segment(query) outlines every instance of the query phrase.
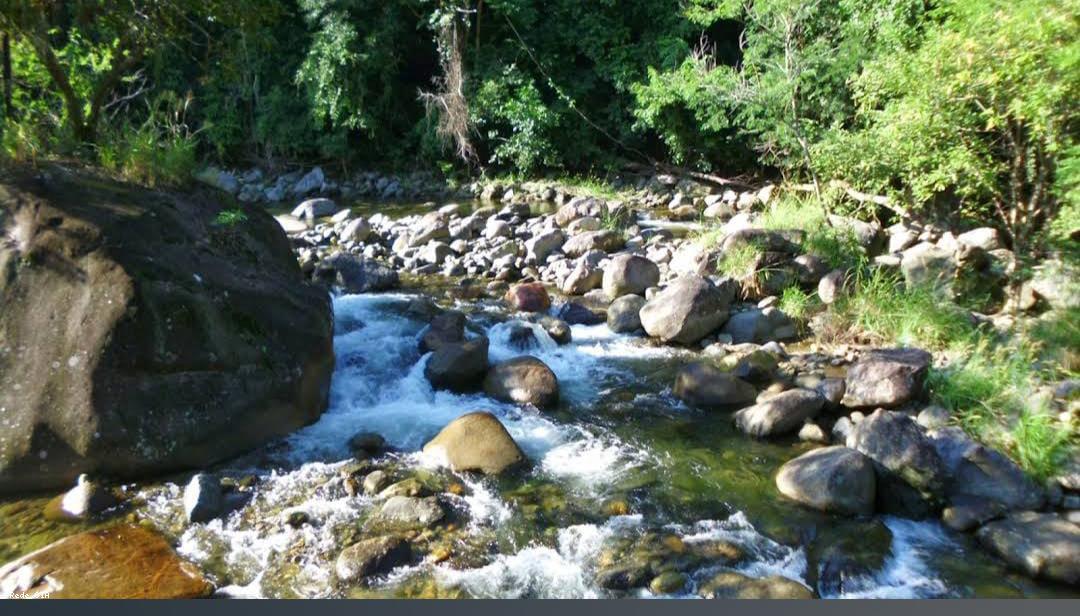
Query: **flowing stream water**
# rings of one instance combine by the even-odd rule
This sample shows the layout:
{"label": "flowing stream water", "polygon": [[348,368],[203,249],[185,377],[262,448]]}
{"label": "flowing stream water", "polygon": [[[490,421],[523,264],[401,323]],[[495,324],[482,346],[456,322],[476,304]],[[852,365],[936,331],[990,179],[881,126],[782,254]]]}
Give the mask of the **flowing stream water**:
{"label": "flowing stream water", "polygon": [[[636,337],[611,333],[606,326],[573,326],[573,343],[559,347],[539,326],[532,326],[536,344],[524,351],[512,345],[511,325],[493,304],[457,302],[470,316],[470,335],[488,334],[492,362],[528,353],[548,363],[560,381],[562,401],[557,409],[544,412],[498,403],[481,394],[461,395],[432,390],[422,373],[426,360],[416,346],[427,319],[408,309],[416,294],[342,295],[334,299],[337,365],[328,409],[319,421],[276,444],[215,470],[229,477],[249,476],[250,498],[225,518],[203,524],[185,525],[181,506],[182,480],[143,489],[137,514],[178,540],[179,551],[217,579],[220,595],[240,597],[406,596],[445,597],[562,597],[653,596],[648,590],[610,591],[596,585],[597,572],[614,547],[657,538],[684,546],[720,541],[743,554],[736,563],[699,562],[686,569],[688,584],[672,596],[696,596],[697,587],[725,568],[754,577],[783,576],[807,585],[826,597],[1039,596],[1059,592],[1007,571],[975,546],[970,537],[949,532],[936,522],[899,519],[853,520],[822,515],[781,500],[772,482],[778,466],[809,447],[794,441],[755,441],[735,432],[728,415],[688,409],[669,394],[674,373],[692,354]],[[349,496],[343,488],[342,471],[354,464],[346,442],[360,431],[379,432],[396,450],[386,462],[397,476],[457,483],[456,494],[444,493],[452,523],[415,539],[432,547],[424,559],[352,588],[336,587],[332,572],[335,555],[352,540],[376,501],[366,496]],[[453,475],[419,453],[424,443],[454,417],[481,408],[498,416],[532,461],[527,471],[498,478]],[[301,511],[303,524],[285,522]],[[843,575],[833,573],[844,562]]]}

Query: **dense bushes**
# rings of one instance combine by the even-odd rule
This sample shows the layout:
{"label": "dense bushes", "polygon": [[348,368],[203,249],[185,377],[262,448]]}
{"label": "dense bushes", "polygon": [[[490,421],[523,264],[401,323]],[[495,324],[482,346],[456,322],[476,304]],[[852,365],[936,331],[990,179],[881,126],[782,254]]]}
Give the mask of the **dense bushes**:
{"label": "dense bushes", "polygon": [[[153,102],[165,96],[191,100],[186,122],[198,132],[199,155],[228,162],[320,160],[392,167],[444,165],[461,152],[483,167],[527,174],[553,170],[595,173],[627,160],[664,160],[719,173],[780,174],[799,181],[845,179],[860,189],[889,194],[919,214],[997,223],[1016,242],[1040,238],[1045,230],[1069,234],[1077,217],[1080,164],[1073,102],[1080,93],[1080,3],[1076,0],[757,0],[595,0],[256,0],[246,3],[163,0],[147,12],[100,0],[56,4],[33,0],[0,0],[0,28],[13,37],[14,115],[5,119],[5,150],[25,157],[39,150],[76,152],[85,142],[105,142],[133,127],[163,123]],[[455,145],[438,141],[436,115],[453,112]],[[453,72],[453,110],[445,103],[448,72]]]}

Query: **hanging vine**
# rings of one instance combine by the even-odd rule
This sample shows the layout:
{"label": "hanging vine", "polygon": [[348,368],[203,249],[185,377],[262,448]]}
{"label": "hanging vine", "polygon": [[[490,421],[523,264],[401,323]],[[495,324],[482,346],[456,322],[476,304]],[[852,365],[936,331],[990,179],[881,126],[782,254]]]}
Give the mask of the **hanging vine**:
{"label": "hanging vine", "polygon": [[437,135],[447,143],[453,146],[456,155],[468,164],[474,164],[478,158],[471,139],[473,129],[470,117],[468,101],[465,94],[466,74],[464,63],[464,52],[469,26],[469,16],[477,11],[463,6],[467,0],[448,0],[439,4],[439,9],[435,11],[431,19],[431,25],[435,31],[441,74],[434,82],[435,90],[431,92],[420,91],[420,97],[429,112],[437,115]]}

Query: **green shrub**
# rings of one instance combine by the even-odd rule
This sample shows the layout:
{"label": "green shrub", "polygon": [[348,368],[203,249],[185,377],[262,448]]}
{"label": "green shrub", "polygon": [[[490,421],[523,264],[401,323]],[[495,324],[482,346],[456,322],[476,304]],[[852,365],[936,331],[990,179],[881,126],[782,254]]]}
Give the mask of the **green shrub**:
{"label": "green shrub", "polygon": [[718,273],[738,279],[742,279],[755,274],[755,269],[763,252],[760,247],[752,243],[744,243],[725,251],[718,259],[717,266]]}
{"label": "green shrub", "polygon": [[779,303],[779,308],[786,314],[794,319],[801,321],[805,321],[819,304],[815,299],[815,295],[808,293],[799,287],[794,285],[785,288],[781,295]]}
{"label": "green shrub", "polygon": [[232,209],[225,209],[218,213],[213,222],[214,224],[225,227],[231,227],[246,221],[248,218],[246,214],[239,208],[234,208]]}

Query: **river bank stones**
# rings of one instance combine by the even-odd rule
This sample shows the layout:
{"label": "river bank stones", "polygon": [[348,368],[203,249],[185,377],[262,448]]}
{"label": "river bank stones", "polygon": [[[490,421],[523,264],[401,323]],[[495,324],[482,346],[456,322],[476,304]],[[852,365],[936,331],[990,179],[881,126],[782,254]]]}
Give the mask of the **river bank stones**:
{"label": "river bank stones", "polygon": [[842,403],[845,407],[858,409],[873,408],[895,408],[911,400],[920,399],[925,395],[925,383],[932,356],[924,350],[912,348],[878,349],[864,353],[857,362],[849,368],[845,380],[846,388]]}
{"label": "river bank stones", "polygon": [[813,450],[786,463],[781,467],[776,477],[776,485],[781,494],[806,506],[824,511],[848,515],[868,515],[874,511],[876,481],[872,462],[865,456],[857,451],[841,446],[833,446]]}
{"label": "river bank stones", "polygon": [[1051,513],[1020,512],[998,521],[989,522],[976,532],[976,537],[988,549],[1016,568],[1033,577],[1047,579],[1071,585],[1080,584],[1080,526]]}
{"label": "river bank stones", "polygon": [[658,285],[660,278],[660,272],[658,266],[647,258],[630,254],[621,254],[612,258],[603,270],[602,287],[608,298],[615,299],[628,294],[637,295],[643,295],[646,289]]}
{"label": "river bank stones", "polygon": [[692,275],[682,275],[645,304],[640,311],[641,324],[649,335],[667,342],[683,344],[694,344],[720,327],[728,319],[728,308],[735,295],[733,285],[718,286],[702,276]]}
{"label": "river bank stones", "polygon": [[435,457],[444,462],[454,471],[475,471],[490,475],[496,475],[526,461],[526,456],[502,424],[493,414],[485,412],[472,412],[459,417],[448,424],[430,441],[423,448],[424,454]]}
{"label": "river bank stones", "polygon": [[908,513],[912,515],[924,515],[941,503],[946,488],[946,470],[934,446],[914,419],[902,413],[879,409],[855,425],[847,439],[847,445],[874,460],[878,481],[878,507],[886,511]]}
{"label": "river bank stones", "polygon": [[486,394],[499,401],[518,404],[531,404],[541,409],[553,407],[559,401],[559,384],[556,376],[546,364],[533,356],[522,356],[496,364],[490,367],[484,380],[483,388]]}

